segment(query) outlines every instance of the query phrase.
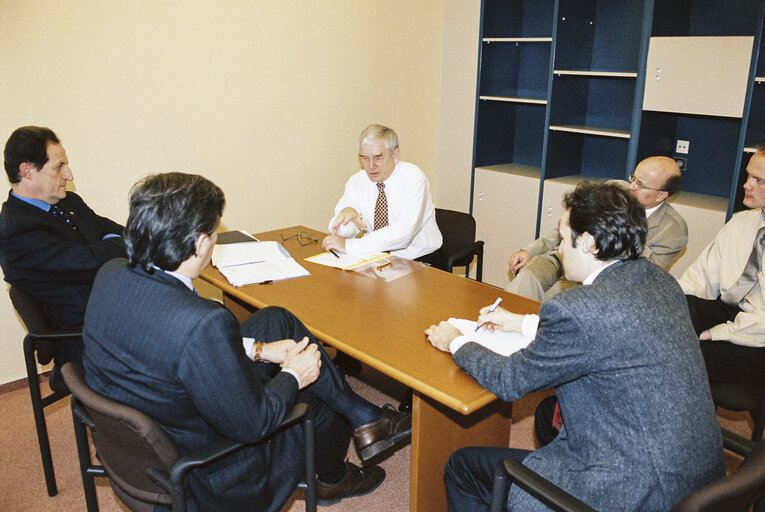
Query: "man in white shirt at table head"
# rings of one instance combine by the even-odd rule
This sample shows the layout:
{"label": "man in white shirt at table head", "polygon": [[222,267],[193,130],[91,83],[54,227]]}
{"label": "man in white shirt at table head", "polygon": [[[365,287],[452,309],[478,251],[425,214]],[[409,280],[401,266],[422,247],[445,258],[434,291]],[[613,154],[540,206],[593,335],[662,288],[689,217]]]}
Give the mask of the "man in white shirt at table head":
{"label": "man in white shirt at table head", "polygon": [[435,210],[431,197],[429,182],[424,174],[416,165],[401,161],[397,134],[390,128],[372,123],[361,132],[359,140],[359,155],[363,168],[347,181],[344,193],[335,207],[335,214],[327,227],[331,234],[322,241],[323,248],[353,255],[371,254],[385,251],[406,259],[415,259],[431,253],[441,247],[442,237],[435,220]]}

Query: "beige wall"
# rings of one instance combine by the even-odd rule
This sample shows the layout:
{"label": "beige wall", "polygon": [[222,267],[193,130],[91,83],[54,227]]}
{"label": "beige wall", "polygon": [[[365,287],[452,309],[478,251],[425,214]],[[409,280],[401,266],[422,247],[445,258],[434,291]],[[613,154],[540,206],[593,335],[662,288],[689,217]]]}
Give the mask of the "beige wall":
{"label": "beige wall", "polygon": [[475,109],[475,98],[480,34],[479,33],[481,0],[445,0],[444,5],[444,28],[441,87],[437,177],[433,190],[434,203],[439,207],[467,212],[469,210]]}
{"label": "beige wall", "polygon": [[[223,227],[262,230],[281,225],[303,224],[323,230],[346,179],[358,166],[356,141],[359,131],[371,121],[392,125],[400,135],[403,159],[418,163],[432,181],[437,205],[466,209],[469,194],[441,185],[441,175],[468,185],[477,44],[479,0],[390,0],[383,2],[360,0],[201,1],[0,0],[0,137],[3,142],[15,127],[26,124],[50,125],[62,139],[75,175],[75,188],[95,210],[123,223],[127,215],[126,196],[132,182],[150,172],[176,170],[201,172],[225,189],[228,201]],[[5,294],[0,294],[0,384],[24,376],[20,343],[24,332]],[[448,164],[456,158],[468,164],[456,174]],[[439,117],[447,117],[449,127],[440,126]]]}

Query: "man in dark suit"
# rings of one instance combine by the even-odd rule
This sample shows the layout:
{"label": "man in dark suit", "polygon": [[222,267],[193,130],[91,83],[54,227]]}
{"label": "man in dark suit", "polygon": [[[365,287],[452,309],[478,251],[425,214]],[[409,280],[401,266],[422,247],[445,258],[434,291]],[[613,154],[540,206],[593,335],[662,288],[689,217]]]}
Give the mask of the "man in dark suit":
{"label": "man in dark suit", "polygon": [[[637,201],[618,185],[582,183],[564,198],[565,213],[560,221],[560,255],[568,278],[585,285],[568,289],[542,304],[538,318],[514,314],[500,308],[491,313],[485,307],[477,319],[485,328],[525,332],[534,339],[527,347],[505,358],[468,339],[446,322],[425,331],[433,346],[453,353],[455,362],[500,399],[514,401],[530,392],[555,386],[564,423],[561,433],[548,445],[533,452],[503,448],[465,448],[454,453],[445,469],[451,510],[487,510],[494,468],[503,457],[513,457],[597,510],[667,510],[687,494],[724,475],[721,439],[701,354],[694,334],[682,291],[668,273],[641,256],[646,236],[646,216]],[[507,497],[507,510],[547,510],[538,501],[513,485]]]}
{"label": "man in dark suit", "polygon": [[[79,329],[82,325],[90,290],[97,271],[103,263],[112,258],[125,255],[121,226],[107,218],[97,215],[76,193],[66,191],[67,184],[73,177],[65,150],[59,139],[51,129],[26,125],[15,130],[7,141],[4,152],[4,165],[12,189],[0,212],[0,264],[6,281],[26,292],[39,302],[52,329]],[[57,365],[70,360],[81,362],[82,344],[78,342],[62,343],[54,355]]]}
{"label": "man in dark suit", "polygon": [[[355,446],[362,460],[369,460],[406,441],[411,436],[411,417],[387,406],[381,410],[353,392],[313,337],[298,319],[283,308],[266,308],[255,313],[240,326],[231,312],[217,302],[196,295],[191,282],[209,265],[224,204],[223,192],[207,179],[197,175],[172,173],[149,176],[131,190],[130,212],[125,231],[128,260],[116,259],[105,264],[97,275],[86,314],[84,329],[86,382],[97,392],[138,409],[155,419],[184,454],[225,437],[242,443],[254,442],[272,433],[295,402],[309,402],[316,418],[317,495],[325,503],[372,492],[386,475],[380,467],[361,468],[344,461],[352,427]],[[303,466],[302,444],[294,428],[277,434],[269,443],[246,448],[190,475],[191,510],[279,510],[300,479]]]}

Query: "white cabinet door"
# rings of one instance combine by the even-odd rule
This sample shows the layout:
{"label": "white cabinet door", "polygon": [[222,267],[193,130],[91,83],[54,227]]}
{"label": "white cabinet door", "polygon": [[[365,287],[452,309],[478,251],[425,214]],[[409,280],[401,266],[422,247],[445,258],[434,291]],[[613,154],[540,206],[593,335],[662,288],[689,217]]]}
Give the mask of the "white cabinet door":
{"label": "white cabinet door", "polygon": [[503,288],[508,285],[509,280],[507,263],[511,254],[533,241],[535,232],[539,187],[538,173],[515,174],[478,167],[475,171],[473,213],[477,223],[477,239],[485,241],[483,272],[483,282]]}
{"label": "white cabinet door", "polygon": [[689,241],[686,250],[675,262],[669,270],[671,274],[677,278],[693,263],[704,248],[712,241],[723,226],[725,222],[727,199],[684,192],[680,192],[676,197],[671,198],[670,203],[683,217],[688,225]]}
{"label": "white cabinet door", "polygon": [[646,68],[645,92],[643,110],[734,117],[742,117],[750,66],[754,38],[750,36],[718,36],[714,37],[651,37]]}

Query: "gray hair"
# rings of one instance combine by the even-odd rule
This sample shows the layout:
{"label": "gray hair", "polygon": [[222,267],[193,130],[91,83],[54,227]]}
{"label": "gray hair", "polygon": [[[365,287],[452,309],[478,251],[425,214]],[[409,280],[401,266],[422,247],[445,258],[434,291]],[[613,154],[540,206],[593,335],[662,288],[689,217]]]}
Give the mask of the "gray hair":
{"label": "gray hair", "polygon": [[399,147],[398,136],[394,130],[385,126],[377,124],[371,124],[362,131],[359,138],[359,147],[372,143],[378,140],[382,140],[387,149],[392,152]]}

